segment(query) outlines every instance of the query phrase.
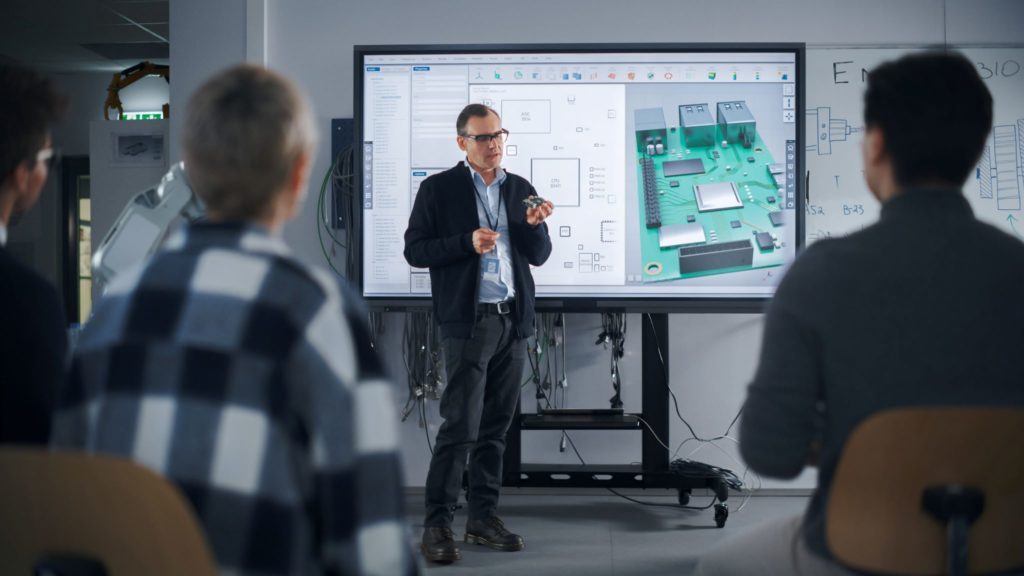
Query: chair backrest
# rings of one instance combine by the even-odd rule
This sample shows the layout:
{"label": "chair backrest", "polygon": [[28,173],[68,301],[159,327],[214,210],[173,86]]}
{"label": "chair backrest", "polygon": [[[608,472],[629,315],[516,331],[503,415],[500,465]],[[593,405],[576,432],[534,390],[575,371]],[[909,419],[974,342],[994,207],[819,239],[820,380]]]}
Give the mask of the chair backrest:
{"label": "chair backrest", "polygon": [[114,457],[65,452],[52,452],[24,447],[0,448],[0,575],[29,576],[38,561],[49,554],[68,554],[96,559],[103,563],[109,576],[134,575],[177,575],[212,576],[216,574],[216,566],[200,525],[189,503],[175,486],[155,473],[130,461]]}
{"label": "chair backrest", "polygon": [[958,484],[981,489],[985,498],[985,509],[969,530],[969,572],[982,574],[1024,567],[1024,408],[909,408],[882,412],[863,421],[849,437],[835,472],[828,503],[826,535],[830,550],[842,564],[867,571],[909,575],[943,574],[946,568],[946,528],[922,509],[922,493],[928,486]]}

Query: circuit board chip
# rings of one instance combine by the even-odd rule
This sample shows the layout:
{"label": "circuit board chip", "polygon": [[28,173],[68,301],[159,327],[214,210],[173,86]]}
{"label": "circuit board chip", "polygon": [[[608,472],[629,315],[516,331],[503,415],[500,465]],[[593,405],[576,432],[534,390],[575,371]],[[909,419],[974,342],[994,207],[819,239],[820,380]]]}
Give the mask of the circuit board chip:
{"label": "circuit board chip", "polygon": [[687,159],[683,160],[667,161],[662,163],[663,174],[667,177],[686,176],[705,173],[703,162],[699,159]]}
{"label": "circuit board chip", "polygon": [[739,208],[744,207],[736,186],[734,182],[718,182],[712,183],[698,184],[694,186],[694,190],[699,212]]}
{"label": "circuit board chip", "polygon": [[676,224],[663,226],[659,231],[659,243],[661,248],[665,248],[693,244],[700,244],[706,242],[706,236],[702,225],[697,223],[688,223],[686,224]]}

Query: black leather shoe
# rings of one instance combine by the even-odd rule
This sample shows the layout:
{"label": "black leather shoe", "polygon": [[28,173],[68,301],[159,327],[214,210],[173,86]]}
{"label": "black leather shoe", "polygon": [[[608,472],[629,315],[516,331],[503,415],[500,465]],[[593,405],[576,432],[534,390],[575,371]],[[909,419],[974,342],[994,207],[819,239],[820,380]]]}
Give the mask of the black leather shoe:
{"label": "black leather shoe", "polygon": [[421,550],[425,558],[430,562],[443,563],[451,563],[461,559],[461,554],[458,548],[456,547],[452,530],[447,527],[431,527],[427,526],[424,530],[422,539]]}
{"label": "black leather shoe", "polygon": [[483,545],[496,550],[507,551],[518,551],[523,549],[525,545],[522,537],[507,530],[501,520],[496,515],[483,520],[471,520],[467,521],[465,542]]}

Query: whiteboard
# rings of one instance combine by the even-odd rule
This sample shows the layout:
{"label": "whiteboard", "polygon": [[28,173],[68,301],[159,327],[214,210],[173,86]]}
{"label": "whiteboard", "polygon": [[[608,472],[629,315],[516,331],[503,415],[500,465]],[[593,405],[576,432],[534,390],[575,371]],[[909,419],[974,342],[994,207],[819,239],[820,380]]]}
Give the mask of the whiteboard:
{"label": "whiteboard", "polygon": [[[806,164],[809,174],[805,233],[808,244],[827,237],[840,236],[859,230],[876,222],[880,207],[863,182],[861,148],[863,129],[863,96],[867,73],[878,64],[924,48],[809,48],[807,52],[806,129]],[[1024,183],[1024,48],[965,48],[960,50],[976,65],[994,98],[994,128],[978,166],[964,186],[964,193],[979,218],[1018,236],[1024,233]]]}

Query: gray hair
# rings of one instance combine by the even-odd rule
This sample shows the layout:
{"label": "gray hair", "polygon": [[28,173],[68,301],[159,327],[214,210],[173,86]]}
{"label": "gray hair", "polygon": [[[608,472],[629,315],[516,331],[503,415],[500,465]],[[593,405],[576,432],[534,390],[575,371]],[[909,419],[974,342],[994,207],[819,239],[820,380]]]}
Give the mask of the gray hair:
{"label": "gray hair", "polygon": [[186,168],[190,184],[212,213],[227,219],[251,220],[267,215],[276,197],[286,186],[300,156],[311,155],[316,143],[316,134],[310,109],[303,95],[283,76],[260,67],[241,65],[222,72],[199,88],[189,101],[183,132],[183,145]]}

